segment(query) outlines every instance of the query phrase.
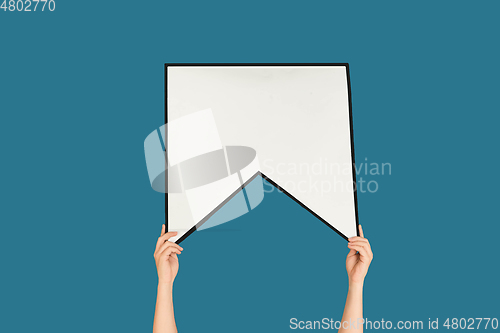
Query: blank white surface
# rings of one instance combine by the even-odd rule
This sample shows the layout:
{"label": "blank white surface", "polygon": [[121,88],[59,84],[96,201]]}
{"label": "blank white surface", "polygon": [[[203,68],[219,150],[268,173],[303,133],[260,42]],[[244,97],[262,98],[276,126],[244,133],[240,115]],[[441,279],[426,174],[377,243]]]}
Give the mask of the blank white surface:
{"label": "blank white surface", "polygon": [[[356,230],[351,152],[349,108],[346,70],[345,66],[257,67],[224,67],[220,66],[196,67],[168,67],[168,121],[211,107],[221,141],[225,145],[239,145],[252,147],[256,150],[262,172],[341,232],[348,237],[356,235]],[[290,172],[290,166],[295,166],[296,172]],[[321,169],[323,165],[327,165],[322,172],[313,172]],[[329,169],[331,164],[338,165],[338,168]],[[169,210],[176,210],[176,206],[169,206]],[[329,187],[331,191],[322,191]]]}

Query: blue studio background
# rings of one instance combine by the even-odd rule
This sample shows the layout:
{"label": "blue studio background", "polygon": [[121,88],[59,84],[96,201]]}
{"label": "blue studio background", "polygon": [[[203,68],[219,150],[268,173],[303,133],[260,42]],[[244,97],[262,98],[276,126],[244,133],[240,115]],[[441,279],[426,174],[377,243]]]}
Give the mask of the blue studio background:
{"label": "blue studio background", "polygon": [[[372,320],[422,320],[426,325],[428,318],[499,317],[498,219],[498,147],[500,53],[498,43],[498,1],[250,1],[57,1],[55,12],[0,12],[0,135],[1,141],[0,332],[151,332],[157,279],[152,253],[164,219],[164,198],[150,188],[143,153],[143,139],[164,121],[164,62],[349,62],[351,72],[356,160],[392,164],[392,175],[366,177],[379,181],[377,193],[359,193],[359,218],[376,254],[365,284],[365,316]],[[174,293],[177,323],[181,332],[289,332],[289,319],[320,320],[324,317],[340,320],[347,290],[345,267],[346,242],[282,194],[273,191],[255,211],[225,225],[193,234],[185,242]]]}

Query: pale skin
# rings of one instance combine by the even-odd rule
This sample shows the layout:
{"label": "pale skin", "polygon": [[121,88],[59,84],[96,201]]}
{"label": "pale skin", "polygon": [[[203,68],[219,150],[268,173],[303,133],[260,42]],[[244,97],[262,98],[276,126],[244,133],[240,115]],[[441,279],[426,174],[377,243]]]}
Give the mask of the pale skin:
{"label": "pale skin", "polygon": [[[342,326],[339,330],[339,333],[363,333],[363,327],[362,323],[363,317],[363,288],[364,280],[373,257],[371,247],[368,241],[364,236],[361,225],[359,225],[359,236],[349,238],[348,247],[350,251],[347,256],[346,261],[346,268],[349,279],[349,288],[342,319]],[[356,323],[355,325],[349,325],[350,321]]]}
{"label": "pale skin", "polygon": [[[172,294],[173,284],[179,268],[178,255],[182,254],[183,248],[177,244],[169,241],[170,238],[176,236],[178,232],[165,232],[165,227],[163,224],[161,235],[158,239],[154,253],[158,274],[158,286],[156,307],[153,328],[153,333],[177,333],[177,328],[175,323]],[[360,224],[359,229],[360,237],[353,237],[349,238],[348,247],[350,251],[347,256],[346,261],[346,267],[349,279],[349,289],[342,319],[343,324],[338,333],[363,333],[363,328],[362,321],[363,315],[362,296],[364,280],[371,262],[373,258],[373,254],[368,240],[364,238],[363,231]],[[350,322],[356,323],[353,325],[349,325]]]}
{"label": "pale skin", "polygon": [[173,242],[167,240],[177,235],[177,232],[165,232],[165,225],[163,225],[161,235],[158,239],[155,250],[154,255],[156,263],[158,275],[158,279],[157,298],[153,328],[153,333],[177,333],[174,315],[172,292],[174,280],[177,274],[179,268],[179,264],[177,255],[181,254],[183,248]]}

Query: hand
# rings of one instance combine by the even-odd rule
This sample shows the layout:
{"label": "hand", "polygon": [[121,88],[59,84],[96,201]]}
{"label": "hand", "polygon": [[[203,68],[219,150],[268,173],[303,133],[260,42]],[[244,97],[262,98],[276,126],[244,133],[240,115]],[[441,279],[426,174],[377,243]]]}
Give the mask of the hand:
{"label": "hand", "polygon": [[165,233],[165,225],[163,225],[161,235],[158,239],[155,250],[154,255],[156,263],[159,281],[160,284],[172,284],[176,276],[178,271],[179,265],[177,254],[181,254],[182,248],[177,244],[173,242],[168,241],[168,239],[178,234],[175,232],[171,232]]}
{"label": "hand", "polygon": [[373,254],[368,240],[364,238],[363,231],[361,225],[359,225],[359,231],[360,237],[353,237],[349,238],[348,248],[350,249],[346,259],[346,267],[349,278],[349,285],[356,284],[363,284],[366,275],[370,264],[373,259]]}

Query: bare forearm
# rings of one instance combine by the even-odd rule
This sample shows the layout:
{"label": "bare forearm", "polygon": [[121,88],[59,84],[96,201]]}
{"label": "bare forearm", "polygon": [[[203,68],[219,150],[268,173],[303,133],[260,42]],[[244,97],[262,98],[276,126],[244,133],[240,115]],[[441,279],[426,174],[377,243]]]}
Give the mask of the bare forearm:
{"label": "bare forearm", "polygon": [[153,333],[177,333],[177,330],[175,322],[173,305],[172,290],[172,284],[167,284],[159,283],[158,287],[155,313],[153,329]]}
{"label": "bare forearm", "polygon": [[363,302],[362,304],[363,296],[363,283],[350,283],[344,311],[342,319],[342,325],[338,332],[341,333],[363,333]]}

